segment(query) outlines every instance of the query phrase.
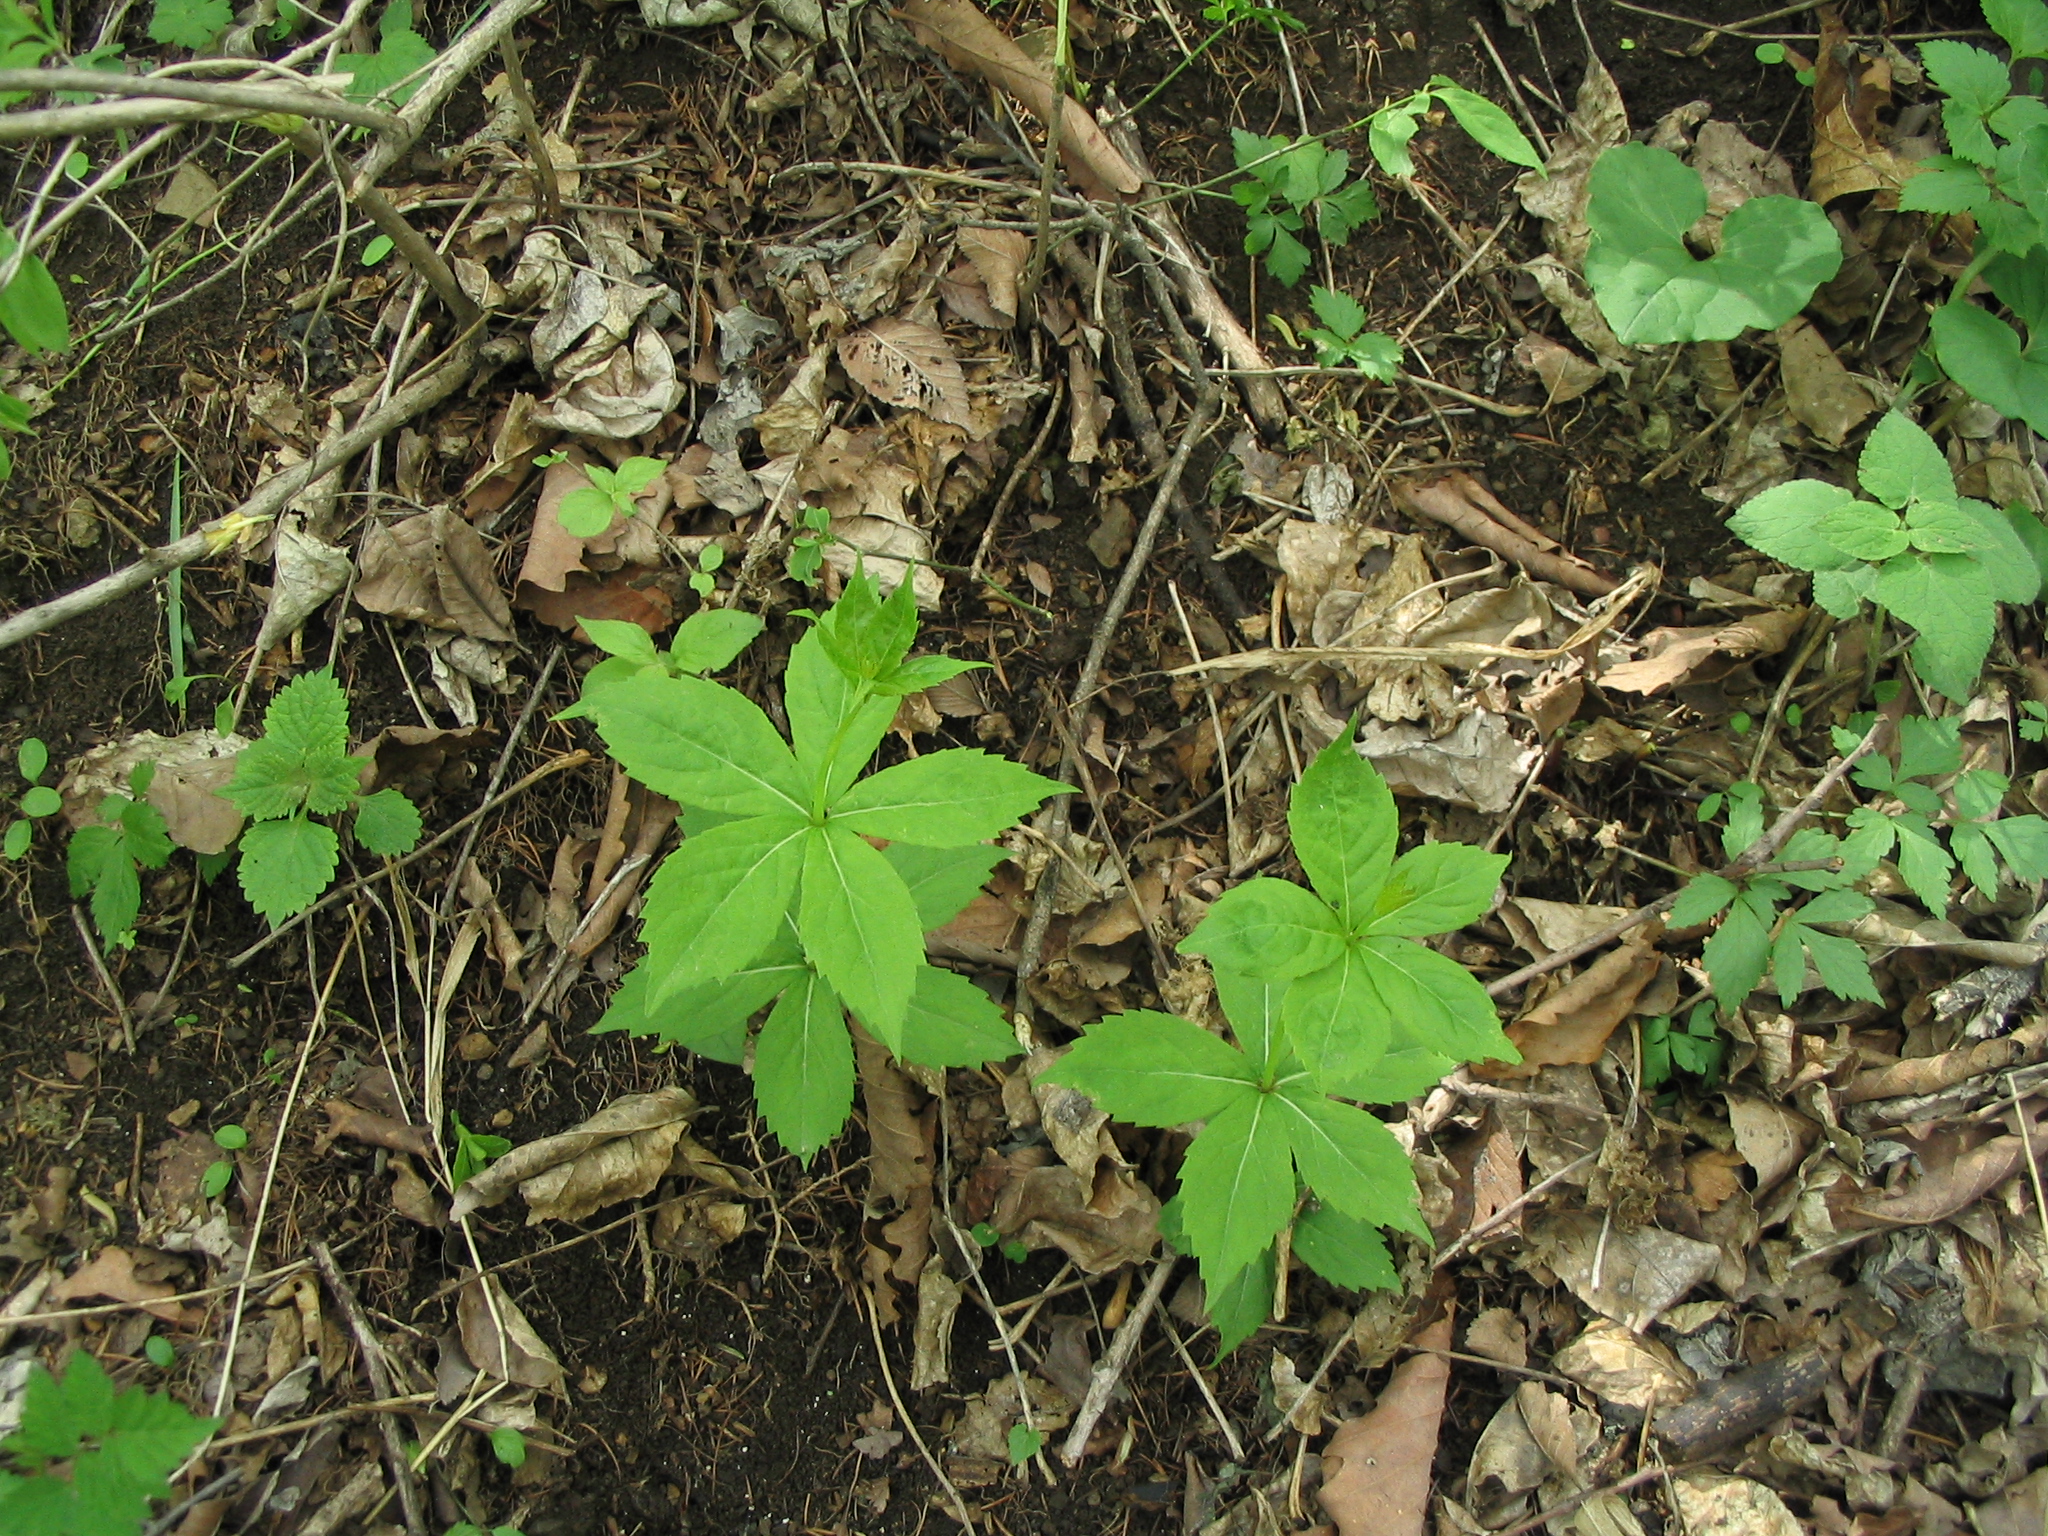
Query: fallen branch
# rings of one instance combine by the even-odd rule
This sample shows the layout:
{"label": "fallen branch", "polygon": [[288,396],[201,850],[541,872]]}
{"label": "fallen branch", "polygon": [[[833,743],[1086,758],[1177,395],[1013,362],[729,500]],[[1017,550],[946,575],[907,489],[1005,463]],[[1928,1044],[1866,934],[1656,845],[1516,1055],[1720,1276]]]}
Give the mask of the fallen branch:
{"label": "fallen branch", "polygon": [[1177,1256],[1169,1252],[1157,1260],[1143,1292],[1113,1336],[1109,1348],[1091,1372],[1089,1385],[1060,1455],[1069,1468],[1079,1464],[1095,1427],[1102,1416],[1177,1263]]}
{"label": "fallen branch", "polygon": [[[224,110],[224,115],[241,116],[251,112],[281,114],[349,123],[382,132],[398,131],[401,121],[391,113],[314,90],[253,82],[204,82],[165,77],[131,76],[84,68],[0,70],[0,92],[68,91],[204,105]],[[19,127],[30,120],[57,116],[55,112],[38,111],[0,115],[0,141],[40,136]],[[179,114],[159,110],[159,119],[167,121]],[[98,109],[89,105],[79,110],[90,112]]]}
{"label": "fallen branch", "polygon": [[358,425],[303,463],[271,477],[236,509],[102,579],[0,621],[0,651],[116,600],[224,546],[240,528],[274,519],[308,484],[339,467],[422,412],[453,394],[469,377],[479,353],[473,336],[465,336],[433,371],[410,382],[381,407],[366,414]]}
{"label": "fallen branch", "polygon": [[[378,1400],[389,1400],[397,1396],[387,1357],[354,1291],[326,1242],[313,1242],[311,1252],[323,1278],[341,1308],[355,1338],[366,1377]],[[377,1414],[387,1461],[394,1480],[402,1519],[409,1536],[422,1536],[426,1529],[418,1482],[412,1471],[405,1446],[406,1430],[394,1412],[385,1411]]]}
{"label": "fallen branch", "polygon": [[1455,470],[1442,479],[1420,485],[1397,483],[1394,490],[1395,501],[1410,513],[1450,528],[1471,542],[1499,554],[1535,576],[1589,597],[1603,597],[1614,591],[1618,582],[1567,552],[1516,516],[1471,475]]}

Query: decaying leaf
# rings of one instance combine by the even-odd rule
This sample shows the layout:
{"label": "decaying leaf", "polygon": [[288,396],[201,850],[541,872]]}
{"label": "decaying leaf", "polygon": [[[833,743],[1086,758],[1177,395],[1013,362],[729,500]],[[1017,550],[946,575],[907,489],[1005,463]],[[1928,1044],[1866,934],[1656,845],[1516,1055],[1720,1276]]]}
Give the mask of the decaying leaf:
{"label": "decaying leaf", "polygon": [[353,600],[363,609],[490,641],[512,642],[511,610],[494,574],[491,552],[473,526],[444,507],[404,519],[388,528],[374,519],[366,526],[357,555],[361,570]]}
{"label": "decaying leaf", "polygon": [[1537,375],[1547,390],[1546,405],[1553,406],[1579,399],[1605,378],[1604,370],[1561,344],[1531,331],[1517,342],[1513,353],[1517,364]]}
{"label": "decaying leaf", "polygon": [[1717,1247],[1652,1227],[1628,1228],[1585,1211],[1536,1220],[1530,1224],[1531,1247],[1584,1304],[1640,1333],[1715,1271],[1721,1256]]}
{"label": "decaying leaf", "polygon": [[1696,1378],[1664,1345],[1644,1337],[1609,1319],[1596,1320],[1579,1337],[1553,1357],[1552,1368],[1608,1401],[1640,1410],[1677,1405],[1691,1395]]}
{"label": "decaying leaf", "polygon": [[290,637],[311,615],[346,586],[355,566],[346,552],[310,534],[294,518],[278,526],[274,557],[274,579],[270,599],[255,643],[259,653]]}
{"label": "decaying leaf", "polygon": [[975,228],[962,228],[958,246],[982,280],[990,306],[1000,315],[1013,322],[1018,317],[1018,283],[1030,254],[1031,239],[1019,231]]}
{"label": "decaying leaf", "polygon": [[[998,1232],[1034,1251],[1049,1247],[1060,1249],[1085,1273],[1102,1274],[1150,1258],[1158,1244],[1159,1199],[1128,1170],[1102,1168],[1091,1186],[1062,1164],[1022,1168],[1002,1189],[989,1220]],[[1013,1154],[1013,1162],[1027,1154]]]}
{"label": "decaying leaf", "polygon": [[137,1274],[138,1255],[121,1246],[109,1245],[100,1249],[93,1259],[50,1288],[46,1299],[57,1307],[75,1302],[108,1300],[142,1305],[142,1309],[168,1323],[180,1323],[185,1315],[180,1305],[163,1303],[160,1299],[175,1294],[178,1288],[161,1279],[149,1279]]}
{"label": "decaying leaf", "polygon": [[1801,1536],[1804,1529],[1775,1492],[1749,1479],[1706,1472],[1690,1472],[1671,1479],[1672,1498],[1688,1536]]}
{"label": "decaying leaf", "polygon": [[547,1219],[578,1220],[607,1205],[648,1193],[668,1170],[697,1102],[683,1089],[669,1088],[619,1098],[573,1129],[520,1146],[468,1180],[456,1193],[453,1215],[458,1219],[471,1211],[498,1204],[516,1188],[529,1203],[528,1226]]}
{"label": "decaying leaf", "polygon": [[163,216],[189,221],[210,229],[216,227],[222,191],[215,179],[193,159],[186,159],[179,164],[170,181],[153,206],[154,212]]}
{"label": "decaying leaf", "polygon": [[1797,636],[1808,614],[1804,607],[1792,607],[1757,614],[1733,624],[1684,629],[1658,629],[1645,636],[1646,655],[1608,670],[1601,679],[1604,686],[1625,692],[1649,694],[1693,677],[1716,658],[1726,658],[1723,674],[1739,660],[1778,654]]}
{"label": "decaying leaf", "polygon": [[936,420],[965,428],[973,424],[966,383],[959,361],[942,331],[899,317],[885,317],[840,338],[836,352],[848,375],[879,400],[896,407],[920,411]]}
{"label": "decaying leaf", "polygon": [[464,1353],[479,1371],[517,1385],[566,1396],[566,1373],[554,1351],[543,1341],[494,1276],[471,1274],[457,1292],[458,1325]]}
{"label": "decaying leaf", "polygon": [[1802,317],[1795,317],[1776,332],[1780,345],[1780,367],[1788,411],[1829,447],[1840,447],[1854,429],[1880,408],[1869,386],[1849,372],[1817,329]]}
{"label": "decaying leaf", "polygon": [[1520,743],[1501,716],[1476,709],[1443,735],[1433,739],[1425,726],[1368,722],[1359,730],[1359,747],[1398,795],[1441,799],[1495,816],[1507,810],[1542,749]]}
{"label": "decaying leaf", "polygon": [[[1339,1536],[1424,1536],[1432,1474],[1449,1375],[1449,1362],[1439,1353],[1419,1353],[1400,1364],[1371,1412],[1336,1429],[1323,1452],[1324,1482],[1318,1500],[1336,1524]],[[1448,1315],[1421,1331],[1413,1340],[1421,1350],[1442,1351],[1451,1348],[1452,1322]]]}
{"label": "decaying leaf", "polygon": [[917,1311],[913,1332],[912,1390],[920,1390],[951,1382],[951,1342],[954,1318],[962,1298],[962,1286],[947,1274],[943,1258],[935,1253],[927,1262],[919,1278]]}
{"label": "decaying leaf", "polygon": [[1506,1032],[1523,1056],[1519,1066],[1489,1065],[1489,1073],[1518,1077],[1531,1076],[1545,1065],[1593,1063],[1599,1059],[1614,1028],[1634,1010],[1637,1000],[1656,977],[1661,964],[1655,947],[1662,927],[1654,920],[1632,931],[1622,945],[1593,963],[1566,985],[1539,1002],[1511,1024]]}
{"label": "decaying leaf", "polygon": [[168,739],[148,730],[96,748],[71,763],[60,785],[65,819],[74,829],[96,819],[99,802],[110,792],[127,793],[132,772],[146,762],[157,766],[146,799],[164,818],[167,833],[175,844],[201,853],[215,854],[225,851],[242,832],[243,814],[219,793],[234,778],[237,754],[249,744],[245,738],[206,730],[189,731]]}
{"label": "decaying leaf", "polygon": [[1585,217],[1590,171],[1602,153],[1629,137],[1629,121],[1617,84],[1597,56],[1589,56],[1571,116],[1553,142],[1552,152],[1543,173],[1527,172],[1514,185],[1524,208],[1544,221],[1546,246],[1562,263],[1574,269],[1581,265],[1591,235]]}

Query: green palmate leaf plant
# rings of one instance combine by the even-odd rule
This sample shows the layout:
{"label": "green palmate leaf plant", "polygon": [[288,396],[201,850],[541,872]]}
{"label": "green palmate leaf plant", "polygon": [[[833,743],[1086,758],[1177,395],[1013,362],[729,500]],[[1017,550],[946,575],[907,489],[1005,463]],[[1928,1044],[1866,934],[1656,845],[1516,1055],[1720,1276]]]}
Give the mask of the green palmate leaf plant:
{"label": "green palmate leaf plant", "polygon": [[1834,277],[1841,263],[1841,240],[1818,205],[1788,196],[1752,197],[1722,219],[1719,250],[1705,257],[1694,255],[1686,234],[1708,210],[1707,192],[1701,176],[1670,151],[1630,142],[1605,151],[1591,172],[1586,216],[1591,235],[1583,270],[1603,315],[1622,342],[1634,345],[1729,340],[1747,328],[1774,329],[1802,310],[1818,287]]}
{"label": "green palmate leaf plant", "polygon": [[1399,343],[1384,333],[1365,330],[1366,312],[1359,300],[1341,291],[1315,286],[1310,291],[1311,308],[1322,325],[1303,329],[1303,338],[1315,347],[1319,367],[1353,367],[1366,376],[1384,382],[1391,382],[1398,373],[1401,355]]}
{"label": "green palmate leaf plant", "polygon": [[373,854],[394,856],[411,850],[422,832],[420,814],[403,793],[391,788],[364,795],[360,786],[363,760],[348,753],[349,716],[346,695],[330,672],[304,674],[280,689],[265,711],[263,737],[239,753],[235,776],[222,794],[250,819],[239,840],[238,880],[252,907],[273,924],[308,908],[331,883],[339,857],[339,834],[325,819],[354,812],[354,837]]}
{"label": "green palmate leaf plant", "polygon": [[908,581],[884,601],[874,577],[859,571],[792,649],[782,686],[789,740],[740,692],[643,656],[632,675],[609,678],[582,700],[608,748],[633,778],[684,806],[684,839],[650,880],[641,934],[647,953],[622,984],[599,1028],[653,1037],[733,1064],[748,1059],[750,1019],[768,1009],[750,1045],[757,1106],[776,1137],[805,1162],[840,1130],[851,1107],[855,1070],[847,1014],[898,1057],[936,1067],[975,1065],[1017,1052],[998,1007],[966,978],[925,963],[923,934],[948,922],[977,891],[1004,850],[986,842],[1061,787],[1021,766],[973,749],[945,749],[864,775],[904,696],[980,664],[908,653],[918,622]]}
{"label": "green palmate leaf plant", "polygon": [[563,529],[577,538],[589,538],[605,533],[615,520],[633,517],[636,497],[645,491],[664,471],[664,460],[644,457],[630,457],[613,470],[592,463],[582,467],[591,484],[569,492],[561,502],[556,515]]}
{"label": "green palmate leaf plant", "polygon": [[1327,1278],[1351,1288],[1392,1287],[1397,1277],[1379,1229],[1392,1226],[1426,1239],[1408,1155],[1383,1122],[1348,1100],[1391,1103],[1420,1092],[1464,1060],[1518,1060],[1483,989],[1465,969],[1417,940],[1473,921],[1489,910],[1507,860],[1461,844],[1431,843],[1397,856],[1398,817],[1386,782],[1358,753],[1348,730],[1306,769],[1289,808],[1290,830],[1310,888],[1273,878],[1249,881],[1222,896],[1180,948],[1209,958],[1235,1045],[1170,1014],[1131,1012],[1094,1024],[1046,1077],[1087,1093],[1110,1114],[1152,1127],[1200,1122],[1161,1228],[1198,1259],[1223,1351],[1244,1339],[1271,1310],[1280,1232],[1292,1226],[1292,1251]]}
{"label": "green palmate leaf plant", "polygon": [[82,1348],[73,1353],[61,1376],[54,1377],[39,1365],[30,1368],[19,1429],[0,1443],[0,1529],[12,1536],[136,1536],[149,1514],[152,1501],[169,1496],[168,1477],[219,1422],[197,1417],[168,1397],[133,1387],[117,1391],[96,1360]]}
{"label": "green palmate leaf plant", "polygon": [[1918,632],[1910,654],[1922,680],[1957,702],[1967,700],[1989,652],[1998,604],[2030,603],[2040,591],[2048,531],[2032,513],[2017,507],[2004,510],[1958,494],[1948,462],[1925,431],[1894,411],[1872,429],[1859,459],[1858,479],[1869,500],[1824,480],[1804,479],[1784,483],[1748,500],[1729,522],[1730,529],[1767,556],[1813,574],[1813,599],[1838,619],[1853,618],[1867,601]]}
{"label": "green palmate leaf plant", "polygon": [[341,54],[335,58],[334,70],[352,76],[346,92],[351,100],[366,101],[386,96],[393,105],[402,105],[418,89],[418,81],[410,79],[438,57],[435,49],[413,28],[414,8],[410,0],[391,0],[379,18],[379,46],[373,54]]}
{"label": "green palmate leaf plant", "polygon": [[1641,1089],[1646,1093],[1655,1093],[1666,1086],[1677,1073],[1685,1073],[1710,1088],[1717,1078],[1725,1053],[1726,1039],[1717,1026],[1713,1001],[1704,1001],[1690,1009],[1682,1025],[1667,1014],[1644,1019],[1641,1025]]}

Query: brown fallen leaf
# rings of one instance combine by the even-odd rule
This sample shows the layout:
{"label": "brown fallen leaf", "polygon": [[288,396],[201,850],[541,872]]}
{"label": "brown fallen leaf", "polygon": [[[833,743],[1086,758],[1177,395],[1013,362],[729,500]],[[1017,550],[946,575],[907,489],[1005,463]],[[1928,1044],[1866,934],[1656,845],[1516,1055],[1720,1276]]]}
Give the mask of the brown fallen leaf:
{"label": "brown fallen leaf", "polygon": [[145,762],[157,765],[146,800],[164,817],[166,831],[176,845],[212,855],[225,851],[242,830],[243,814],[219,793],[234,777],[239,751],[248,744],[243,737],[193,729],[169,739],[147,730],[100,746],[71,763],[59,787],[66,821],[75,829],[97,819],[98,804],[108,792],[127,793],[132,772]]}
{"label": "brown fallen leaf", "polygon": [[944,1258],[935,1253],[926,1263],[917,1283],[918,1302],[913,1334],[912,1390],[919,1390],[951,1383],[951,1342],[954,1319],[963,1296],[962,1286],[947,1274]]}
{"label": "brown fallen leaf", "polygon": [[1599,1319],[1553,1357],[1551,1368],[1608,1401],[1643,1411],[1656,1407],[1673,1407],[1689,1398],[1697,1380],[1666,1346],[1644,1337],[1609,1319]]}
{"label": "brown fallen leaf", "polygon": [[[1440,1353],[1421,1353],[1401,1363],[1371,1412],[1336,1429],[1323,1452],[1324,1483],[1317,1496],[1337,1526],[1338,1536],[1423,1536],[1450,1365]],[[1452,1319],[1448,1313],[1417,1334],[1412,1342],[1421,1350],[1444,1351],[1451,1347]]]}
{"label": "brown fallen leaf", "polygon": [[1802,1536],[1805,1528],[1774,1491],[1746,1478],[1694,1471],[1670,1480],[1671,1497],[1688,1536]]}
{"label": "brown fallen leaf", "polygon": [[432,1188],[419,1173],[410,1158],[402,1155],[392,1159],[392,1204],[397,1212],[418,1224],[431,1229],[440,1229],[445,1220],[441,1205]]}
{"label": "brown fallen leaf", "polygon": [[1059,1249],[1087,1274],[1104,1274],[1128,1264],[1146,1262],[1158,1246],[1158,1198],[1128,1170],[1102,1167],[1091,1188],[1065,1165],[1049,1164],[1017,1171],[998,1196],[989,1222],[1005,1237],[1013,1237],[1032,1252],[1049,1247]]}
{"label": "brown fallen leaf", "polygon": [[903,0],[896,11],[922,42],[936,50],[956,68],[972,71],[1020,100],[1043,123],[1051,124],[1055,110],[1060,112],[1060,154],[1084,191],[1095,197],[1136,193],[1143,184],[1138,173],[1112,145],[1093,116],[1071,99],[1056,95],[1052,74],[1045,64],[1032,59],[970,0]]}
{"label": "brown fallen leaf", "polygon": [[49,1289],[46,1300],[59,1306],[82,1300],[102,1300],[141,1304],[144,1310],[163,1321],[175,1324],[183,1322],[184,1310],[176,1304],[158,1304],[160,1299],[175,1294],[177,1288],[167,1282],[144,1279],[136,1274],[136,1257],[126,1248],[111,1245],[101,1249],[92,1260]]}
{"label": "brown fallen leaf", "polygon": [[381,731],[365,748],[373,767],[364,792],[395,786],[417,801],[438,790],[456,790],[467,784],[471,775],[465,754],[493,734],[486,725],[465,729],[417,726],[390,726]]}
{"label": "brown fallen leaf", "polygon": [[453,1214],[457,1219],[477,1209],[496,1205],[517,1189],[529,1204],[528,1226],[547,1219],[578,1220],[607,1205],[647,1194],[667,1171],[697,1101],[679,1087],[619,1098],[571,1130],[517,1147],[488,1168],[468,1179],[456,1193]]}
{"label": "brown fallen leaf", "polygon": [[932,1252],[931,1231],[934,1206],[936,1102],[910,1079],[879,1042],[857,1025],[854,1030],[858,1076],[872,1145],[869,1205],[873,1215],[866,1224],[862,1267],[879,1314],[887,1323],[900,1317],[899,1291],[920,1285]]}
{"label": "brown fallen leaf", "polygon": [[345,1099],[332,1099],[322,1104],[330,1123],[316,1143],[316,1151],[323,1150],[339,1137],[363,1144],[430,1159],[433,1152],[425,1129],[361,1108]]}
{"label": "brown fallen leaf", "polygon": [[1456,470],[1437,480],[1420,482],[1405,477],[1395,482],[1395,499],[1405,510],[1445,526],[1522,567],[1538,579],[1557,583],[1584,596],[1603,597],[1616,590],[1617,582],[1564,550],[1511,512],[1479,482],[1464,471]]}
{"label": "brown fallen leaf", "polygon": [[965,377],[949,340],[937,329],[898,317],[883,317],[839,339],[837,354],[848,375],[877,399],[896,407],[920,411],[938,421],[961,427],[974,425]]}
{"label": "brown fallen leaf", "polygon": [[[1815,74],[1811,106],[1813,130],[1808,196],[1823,207],[1847,195],[1877,192],[1883,200],[1878,206],[1895,207],[1897,190],[1916,168],[1902,161],[1885,142],[1881,121],[1891,115],[1891,65],[1885,58],[1866,55],[1855,45],[1836,5],[1822,7],[1819,42],[1811,66]],[[1787,67],[1809,67],[1787,49]]]}
{"label": "brown fallen leaf", "polygon": [[1588,1064],[1599,1061],[1609,1037],[1657,976],[1661,962],[1655,947],[1663,929],[1655,919],[1631,932],[1622,945],[1604,955],[1566,985],[1542,1000],[1510,1025],[1505,1033],[1523,1055],[1520,1065],[1486,1065],[1485,1076],[1528,1077],[1545,1065]]}
{"label": "brown fallen leaf", "polygon": [[973,228],[960,230],[959,248],[981,278],[990,308],[1012,322],[1017,318],[1019,281],[1030,253],[1031,239],[1019,231]]}
{"label": "brown fallen leaf", "polygon": [[1548,406],[1571,402],[1586,394],[1605,377],[1604,370],[1556,341],[1532,332],[1517,341],[1513,355],[1518,365],[1537,375],[1546,388]]}
{"label": "brown fallen leaf", "polygon": [[449,509],[439,508],[404,519],[388,528],[373,519],[367,524],[358,552],[360,573],[354,592],[354,601],[365,610],[491,641],[512,642],[511,610],[495,577],[491,552],[476,529]]}
{"label": "brown fallen leaf", "polygon": [[1789,413],[1830,447],[1840,447],[1851,431],[1880,407],[1868,385],[1847,370],[1820,332],[1804,317],[1795,317],[1776,332],[1780,345],[1780,369]]}
{"label": "brown fallen leaf", "polygon": [[457,1296],[459,1330],[464,1353],[480,1372],[523,1386],[567,1397],[566,1374],[559,1360],[493,1276],[472,1274],[462,1283]]}
{"label": "brown fallen leaf", "polygon": [[1799,632],[1806,619],[1807,609],[1799,607],[1757,614],[1733,624],[1692,628],[1666,628],[1653,631],[1644,639],[1647,655],[1604,672],[1601,678],[1602,686],[1626,692],[1649,694],[1686,679],[1712,659],[1725,657],[1731,666],[1737,660],[1779,654]]}

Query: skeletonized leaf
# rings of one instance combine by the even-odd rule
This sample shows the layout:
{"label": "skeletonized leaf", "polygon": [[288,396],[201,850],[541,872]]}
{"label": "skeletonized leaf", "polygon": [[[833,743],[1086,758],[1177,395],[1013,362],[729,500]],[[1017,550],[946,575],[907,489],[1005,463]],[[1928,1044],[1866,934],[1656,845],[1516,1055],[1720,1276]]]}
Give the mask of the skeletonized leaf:
{"label": "skeletonized leaf", "polygon": [[950,343],[942,333],[930,327],[899,318],[887,316],[847,335],[838,342],[838,355],[849,376],[884,403],[901,408],[917,410],[943,423],[965,427],[973,424],[966,380]]}

